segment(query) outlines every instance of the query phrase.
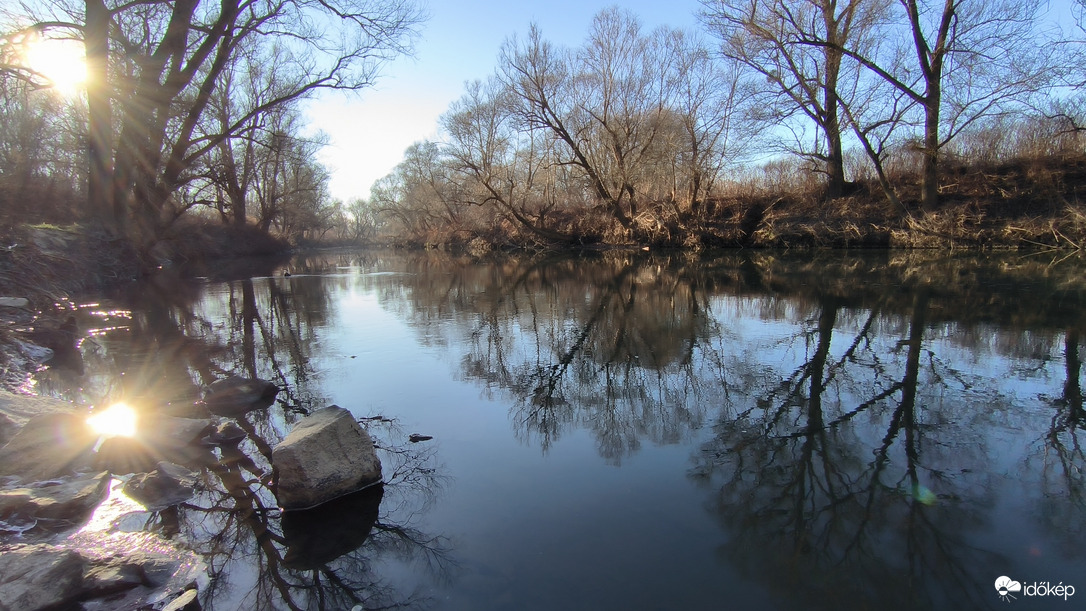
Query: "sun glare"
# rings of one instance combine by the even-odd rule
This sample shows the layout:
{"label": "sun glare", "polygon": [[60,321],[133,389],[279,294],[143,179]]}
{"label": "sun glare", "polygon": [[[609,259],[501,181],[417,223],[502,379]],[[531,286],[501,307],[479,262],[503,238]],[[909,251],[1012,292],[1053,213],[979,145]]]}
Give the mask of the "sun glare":
{"label": "sun glare", "polygon": [[56,39],[41,39],[31,42],[26,52],[27,66],[50,81],[56,90],[65,95],[72,95],[79,91],[86,81],[87,75],[85,49],[82,43],[74,40]]}
{"label": "sun glare", "polygon": [[137,414],[134,409],[123,403],[117,403],[100,412],[96,412],[87,419],[88,425],[99,435],[103,437],[121,436],[132,437],[136,431]]}

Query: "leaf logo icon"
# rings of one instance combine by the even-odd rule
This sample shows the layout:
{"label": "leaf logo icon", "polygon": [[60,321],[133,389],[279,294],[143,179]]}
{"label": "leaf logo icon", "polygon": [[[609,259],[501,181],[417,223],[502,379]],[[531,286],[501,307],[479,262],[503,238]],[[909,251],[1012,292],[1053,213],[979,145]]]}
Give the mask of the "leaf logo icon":
{"label": "leaf logo icon", "polygon": [[1000,576],[995,582],[995,587],[1000,598],[1006,602],[1016,598],[1012,593],[1021,592],[1022,588],[1021,583],[1013,580],[1006,576]]}

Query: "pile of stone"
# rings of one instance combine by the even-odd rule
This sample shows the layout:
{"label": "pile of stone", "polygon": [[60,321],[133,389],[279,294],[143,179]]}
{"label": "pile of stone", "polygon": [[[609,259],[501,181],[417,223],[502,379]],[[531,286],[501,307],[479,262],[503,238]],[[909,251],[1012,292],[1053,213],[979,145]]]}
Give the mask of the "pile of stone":
{"label": "pile of stone", "polygon": [[[58,400],[0,394],[0,609],[46,609],[81,603],[107,608],[118,601],[152,602],[172,611],[198,609],[197,584],[203,573],[199,557],[154,533],[84,532],[96,509],[123,485],[124,494],[142,504],[147,511],[160,511],[188,501],[200,486],[200,471],[217,460],[212,448],[234,448],[247,437],[244,429],[233,421],[214,417],[211,413],[237,416],[270,404],[278,389],[265,381],[231,378],[208,391],[206,419],[152,414],[141,418],[137,437],[100,439],[86,424],[88,413]],[[344,499],[349,499],[351,531],[360,534],[355,540],[322,540],[296,535],[288,553],[291,566],[309,566],[359,546],[370,528],[359,528],[359,521],[373,525],[381,498],[382,470],[372,439],[349,410],[333,405],[303,417],[271,452],[276,500],[284,513],[283,532],[311,532],[311,526],[339,519]]]}

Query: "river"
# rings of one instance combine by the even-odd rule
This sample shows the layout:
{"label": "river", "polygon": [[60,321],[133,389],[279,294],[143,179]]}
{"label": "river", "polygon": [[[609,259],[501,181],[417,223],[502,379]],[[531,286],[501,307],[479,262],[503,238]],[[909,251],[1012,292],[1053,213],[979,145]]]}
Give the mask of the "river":
{"label": "river", "polygon": [[[139,516],[137,527],[172,533],[207,557],[211,582],[202,594],[203,609],[372,608],[406,605],[430,609],[799,609],[1072,608],[1086,593],[1086,464],[1081,360],[1086,319],[1086,260],[1065,253],[993,254],[938,252],[747,251],[713,256],[626,253],[474,259],[439,253],[357,252],[298,256],[286,262],[258,261],[189,278],[165,275],[118,293],[80,298],[79,322],[94,333],[83,343],[84,375],[56,368],[38,375],[36,391],[92,405],[122,399],[152,405],[192,402],[204,385],[228,374],[265,378],[283,387],[274,405],[244,416],[245,442],[207,471],[198,496],[179,508]],[[270,449],[304,413],[332,404],[348,408],[367,425],[381,447],[386,483],[382,492],[344,500],[316,517],[281,517],[268,484]],[[433,437],[413,444],[411,433]]]}

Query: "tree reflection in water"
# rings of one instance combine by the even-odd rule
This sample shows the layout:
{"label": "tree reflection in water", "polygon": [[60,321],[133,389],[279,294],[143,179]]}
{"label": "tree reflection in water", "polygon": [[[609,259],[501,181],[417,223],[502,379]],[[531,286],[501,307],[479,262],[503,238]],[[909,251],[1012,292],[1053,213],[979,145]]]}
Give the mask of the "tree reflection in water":
{"label": "tree reflection in water", "polygon": [[[803,354],[790,376],[763,375],[741,395],[735,392],[715,427],[716,436],[698,453],[694,475],[719,491],[711,505],[732,537],[720,552],[754,581],[772,581],[777,592],[823,608],[982,608],[992,605],[990,576],[1004,574],[1018,561],[980,543],[989,540],[999,495],[1018,490],[1002,480],[994,466],[1006,450],[998,436],[1001,414],[1018,410],[1012,387],[980,374],[962,372],[948,356],[974,321],[1004,318],[1013,333],[1014,319],[1029,318],[1035,333],[1038,301],[1016,313],[1013,306],[963,310],[959,301],[1003,302],[997,292],[958,294],[947,278],[916,273],[903,276],[899,290],[865,298],[862,291],[836,292],[831,283],[815,283],[810,327],[801,346],[765,346],[784,357]],[[1078,375],[1076,333],[1067,334],[1068,385],[1047,444],[1066,468],[1064,443],[1076,443],[1072,425]],[[1053,532],[1073,531],[1082,520],[1063,515],[1052,523]],[[863,306],[845,311],[862,324],[842,322],[842,303],[848,300]],[[1081,499],[1063,499],[1053,504],[1063,509],[1082,508]],[[1065,297],[1082,304],[1082,290],[1078,289]],[[852,329],[853,336],[833,336]]]}
{"label": "tree reflection in water", "polygon": [[[334,293],[361,289],[411,329],[420,344],[451,354],[458,375],[507,405],[513,435],[550,453],[566,433],[588,431],[604,461],[618,465],[648,444],[692,446],[690,479],[712,496],[707,508],[722,527],[720,557],[731,571],[775,594],[782,607],[976,608],[993,605],[992,580],[1029,565],[1006,540],[1027,541],[1034,526],[1061,543],[1068,567],[1081,567],[1085,521],[1081,337],[1086,324],[1086,282],[1081,261],[1032,256],[960,257],[944,253],[788,254],[758,252],[703,259],[618,253],[579,257],[505,258],[484,264],[443,254],[347,255],[301,259],[292,264],[293,275],[321,274],[321,281],[237,280],[218,286],[196,313],[190,297],[158,304],[149,298],[132,309],[132,348],[115,349],[106,340],[84,357],[138,374],[123,388],[89,373],[84,389],[92,396],[127,394],[191,397],[197,387],[225,374],[263,377],[286,387],[276,407],[244,418],[248,440],[237,455],[224,450],[200,502],[161,519],[161,524],[210,542],[219,600],[259,606],[281,600],[300,608],[415,603],[411,595],[380,587],[373,560],[384,555],[413,557],[440,573],[450,568],[445,541],[410,528],[410,520],[441,487],[429,458],[386,444],[387,455],[401,461],[374,510],[359,498],[350,513],[360,518],[341,539],[361,545],[330,562],[319,544],[292,545],[290,522],[280,527],[267,484],[269,448],[302,413],[327,403],[320,372],[313,369],[329,338],[318,331],[334,322]],[[245,592],[230,579],[244,574],[243,564],[262,576]],[[1050,573],[1035,578],[1065,581],[1075,576]],[[1059,373],[1062,390],[1047,381]]]}
{"label": "tree reflection in water", "polygon": [[512,411],[515,431],[525,439],[537,441],[545,452],[568,428],[588,428],[594,433],[600,455],[614,463],[638,449],[643,438],[662,444],[678,442],[703,425],[707,394],[719,394],[724,388],[714,376],[721,369],[702,348],[704,343],[715,341],[719,334],[707,312],[706,295],[697,289],[697,279],[685,276],[672,260],[644,265],[627,256],[588,261],[572,259],[508,264],[505,276],[496,278],[475,303],[476,313],[462,367],[466,374],[512,392],[517,401]]}
{"label": "tree reflection in water", "polygon": [[1043,439],[1035,443],[1036,451],[1032,459],[1040,463],[1042,491],[1036,512],[1047,529],[1058,534],[1062,544],[1061,552],[1069,556],[1077,556],[1086,544],[1086,446],[1086,421],[1081,384],[1082,369],[1081,356],[1081,330],[1069,328],[1064,334],[1064,381],[1061,395],[1051,400],[1054,410],[1049,429]]}
{"label": "tree reflection in water", "polygon": [[[869,257],[804,257],[783,261],[771,253],[693,262],[681,258],[614,256],[585,259],[511,260],[491,269],[451,264],[439,275],[406,265],[421,277],[398,308],[428,333],[464,334],[443,343],[464,348],[461,372],[511,396],[513,430],[547,451],[566,430],[590,429],[602,458],[617,463],[647,440],[657,444],[680,443],[715,415],[714,437],[697,452],[691,476],[718,491],[711,505],[730,537],[720,554],[747,578],[789,598],[786,605],[908,608],[989,607],[992,580],[1023,561],[990,542],[1010,525],[993,508],[1013,501],[1021,484],[1040,502],[1052,533],[1081,533],[1083,453],[1078,434],[1082,420],[1078,330],[1083,328],[1086,296],[1080,264],[1060,266],[1027,257],[989,262],[943,255],[881,254]],[[1015,389],[1016,379],[1043,380],[1059,328],[1074,329],[1065,333],[1067,380],[1042,449],[1044,465],[1011,487],[1002,468],[1015,473],[1027,459],[1022,452],[1037,411]],[[993,371],[968,359],[1007,363],[1009,371]],[[1054,492],[1034,494],[1041,485]],[[442,325],[450,317],[462,324]]]}
{"label": "tree reflection in water", "polygon": [[441,477],[432,466],[433,458],[424,448],[391,447],[385,443],[388,473],[385,484],[366,489],[309,510],[279,514],[270,485],[270,466],[262,453],[223,447],[220,461],[207,466],[210,473],[207,489],[196,502],[184,505],[178,517],[184,535],[207,560],[212,577],[204,608],[303,609],[348,609],[360,604],[366,609],[425,606],[426,598],[415,593],[399,591],[395,584],[387,583],[375,567],[391,558],[411,563],[439,575],[452,570],[447,540],[425,533],[411,525],[413,512],[419,511],[442,489]]}
{"label": "tree reflection in water", "polygon": [[[269,279],[257,288],[249,277],[220,284],[222,293],[207,300],[198,282],[165,277],[126,298],[132,309],[123,333],[96,337],[86,352],[93,365],[80,385],[71,384],[70,378],[42,377],[44,391],[75,401],[101,403],[124,399],[173,415],[209,417],[199,400],[202,387],[228,374],[274,380],[282,386],[277,404],[233,419],[247,435],[239,446],[222,445],[209,461],[185,466],[204,472],[199,494],[187,503],[149,514],[141,527],[187,541],[207,562],[210,581],[200,594],[203,609],[350,609],[356,605],[371,609],[426,606],[426,597],[387,582],[375,568],[390,559],[413,564],[440,578],[452,569],[448,540],[416,529],[414,521],[443,489],[444,476],[436,469],[433,453],[424,446],[408,445],[394,421],[381,418],[366,422],[385,463],[385,483],[330,502],[311,510],[283,513],[277,507],[272,480],[271,451],[301,415],[327,404],[314,380],[311,356],[321,348],[315,330],[327,323],[332,283],[290,283]],[[205,297],[198,312],[195,306],[198,297]]]}

